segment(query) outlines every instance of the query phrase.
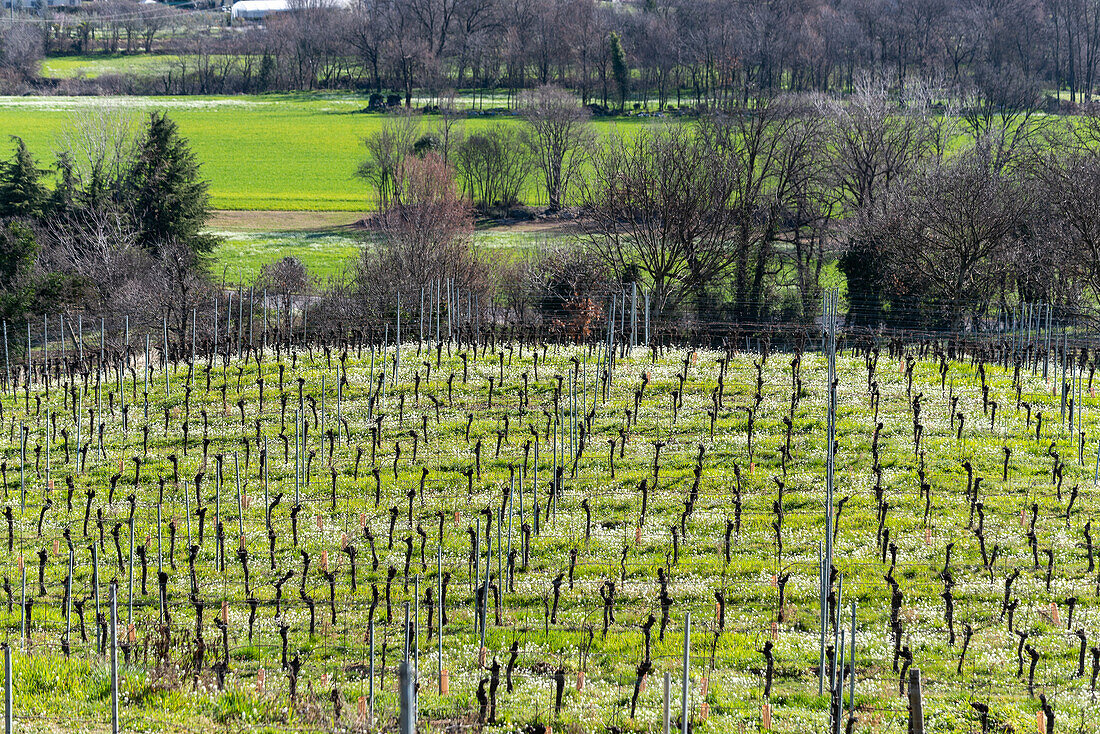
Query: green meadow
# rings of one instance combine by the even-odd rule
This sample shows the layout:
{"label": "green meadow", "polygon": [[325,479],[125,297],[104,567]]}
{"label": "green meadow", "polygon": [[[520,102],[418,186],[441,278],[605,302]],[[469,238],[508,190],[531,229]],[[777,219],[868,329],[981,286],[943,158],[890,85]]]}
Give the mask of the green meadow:
{"label": "green meadow", "polygon": [[340,274],[349,266],[353,264],[365,241],[365,236],[358,234],[322,230],[318,231],[278,232],[216,232],[223,242],[215,251],[210,271],[218,280],[224,279],[228,283],[251,283],[257,278],[263,265],[289,256],[296,257],[304,263],[314,278],[321,282]]}
{"label": "green meadow", "polygon": [[[318,285],[323,286],[331,279],[348,273],[364,247],[372,243],[371,233],[348,228],[330,228],[313,230],[242,231],[228,230],[214,230],[215,234],[222,238],[221,244],[215,251],[209,270],[213,276],[228,283],[253,283],[260,272],[263,265],[288,256],[296,257],[303,262]],[[488,263],[509,263],[526,257],[543,245],[567,241],[567,235],[560,232],[545,233],[520,231],[510,228],[487,228],[474,231],[471,241],[474,250],[482,255]]]}
{"label": "green meadow", "polygon": [[41,76],[48,79],[93,78],[108,75],[151,76],[163,73],[178,60],[179,56],[163,54],[119,54],[104,54],[51,57],[43,61],[41,67]]}
{"label": "green meadow", "polygon": [[[347,94],[290,94],[228,97],[0,97],[0,155],[7,156],[12,148],[8,136],[22,136],[43,166],[51,165],[58,136],[65,127],[78,123],[81,113],[103,104],[140,115],[164,109],[188,139],[202,165],[203,175],[209,180],[212,205],[215,209],[260,210],[360,211],[374,208],[373,191],[354,174],[364,154],[363,138],[383,125],[384,115],[365,112],[367,97]],[[471,132],[500,120],[517,125],[513,118],[504,116],[468,118],[463,124]],[[599,131],[609,133],[615,125],[636,126],[646,121],[597,121]],[[525,196],[528,203],[539,204],[533,179]],[[424,126],[434,125],[434,119],[427,117]]]}

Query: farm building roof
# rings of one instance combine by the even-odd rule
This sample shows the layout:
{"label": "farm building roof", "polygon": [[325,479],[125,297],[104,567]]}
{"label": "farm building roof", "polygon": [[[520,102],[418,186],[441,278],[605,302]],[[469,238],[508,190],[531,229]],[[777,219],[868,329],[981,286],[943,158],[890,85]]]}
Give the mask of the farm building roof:
{"label": "farm building roof", "polygon": [[271,13],[289,10],[289,0],[239,0],[233,3],[231,13],[233,18],[239,18],[248,20],[261,18]]}
{"label": "farm building roof", "polygon": [[331,7],[345,7],[350,4],[350,0],[307,0],[303,2],[299,0],[239,0],[232,5],[231,14],[234,19],[253,20],[259,20],[270,14],[294,10],[302,8]]}

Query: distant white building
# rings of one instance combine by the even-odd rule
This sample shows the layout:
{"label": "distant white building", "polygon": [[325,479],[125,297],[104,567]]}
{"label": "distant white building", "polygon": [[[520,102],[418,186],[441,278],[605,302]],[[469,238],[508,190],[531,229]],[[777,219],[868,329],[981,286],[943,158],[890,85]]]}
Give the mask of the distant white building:
{"label": "distant white building", "polygon": [[231,15],[234,20],[261,20],[269,14],[288,11],[290,7],[289,0],[239,0],[232,5]]}
{"label": "distant white building", "polygon": [[235,20],[257,21],[262,20],[267,16],[275,13],[286,12],[303,9],[311,9],[327,7],[338,8],[347,7],[351,4],[351,0],[239,0],[231,5],[231,17]]}

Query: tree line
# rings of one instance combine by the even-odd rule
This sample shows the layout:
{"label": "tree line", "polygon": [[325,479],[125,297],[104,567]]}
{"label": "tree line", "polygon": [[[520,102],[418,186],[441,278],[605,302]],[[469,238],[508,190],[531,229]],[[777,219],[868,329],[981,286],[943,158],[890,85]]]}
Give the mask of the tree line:
{"label": "tree line", "polygon": [[12,136],[13,155],[0,164],[0,319],[15,326],[38,314],[72,311],[129,314],[155,325],[166,314],[177,333],[185,333],[195,301],[209,294],[212,284],[207,273],[208,258],[218,240],[203,231],[209,212],[206,182],[199,176],[199,164],[174,122],[162,113],[154,112],[143,122],[108,108],[99,108],[60,132],[52,166],[45,169],[20,138]]}
{"label": "tree line", "polygon": [[[365,141],[359,174],[378,202],[361,255],[337,278],[318,284],[303,263],[287,258],[263,267],[254,291],[281,294],[280,309],[310,309],[309,322],[319,329],[391,319],[403,295],[407,316],[421,294],[438,299],[443,284],[465,295],[449,302],[461,312],[496,324],[543,323],[575,333],[595,328],[612,294],[638,291],[647,297],[655,324],[674,323],[765,328],[777,324],[813,326],[824,287],[844,284],[850,323],[870,327],[989,330],[1019,304],[1043,302],[1071,315],[1095,318],[1100,308],[1100,108],[1071,118],[1027,113],[992,106],[958,109],[936,105],[930,88],[910,84],[910,94],[900,98],[882,83],[864,78],[846,100],[811,95],[758,96],[743,110],[596,133],[589,111],[566,89],[542,86],[522,97],[520,120],[467,126],[462,115],[391,114]],[[16,138],[12,157],[0,165],[0,286],[4,318],[15,322],[32,314],[65,309],[97,313],[168,315],[176,334],[186,334],[191,313],[227,287],[208,272],[208,257],[217,241],[205,231],[209,203],[197,160],[171,120],[156,112],[143,124],[105,109],[88,115],[62,134],[49,171]],[[476,216],[514,216],[526,202],[522,214],[557,218],[564,237],[506,256],[479,248],[473,233]]]}
{"label": "tree line", "polygon": [[130,0],[96,0],[75,11],[44,9],[0,29],[0,67],[11,84],[34,80],[38,55],[69,53],[159,51],[175,55],[169,69],[146,79],[124,76],[85,82],[87,88],[173,93],[255,92],[282,89],[346,88],[373,91],[380,101],[411,105],[415,94],[437,96],[450,88],[502,94],[514,106],[520,90],[551,83],[573,90],[583,102],[605,110],[720,109],[746,104],[758,92],[852,92],[862,72],[887,80],[902,91],[913,74],[941,79],[941,85],[1012,104],[1043,104],[1043,90],[1051,91],[1044,103],[1054,108],[1090,100],[1097,87],[1100,58],[1100,0],[912,0],[901,4],[879,0],[776,0],[764,3],[729,3],[722,0],[637,0],[613,3],[589,0],[361,0],[339,7],[331,0],[293,0],[294,11],[226,28],[226,14],[206,11],[184,13]]}
{"label": "tree line", "polygon": [[[467,214],[445,239],[469,242],[471,208],[489,214],[533,196],[551,212],[569,208],[572,223],[568,251],[539,253],[504,278],[540,284],[515,310],[545,302],[550,283],[571,284],[554,302],[558,308],[599,301],[598,293],[639,287],[651,297],[656,313],[671,317],[757,324],[779,321],[808,323],[818,316],[823,286],[844,279],[852,323],[926,328],[982,328],[1018,304],[1043,301],[1075,314],[1098,313],[1100,286],[1100,108],[1068,119],[985,105],[966,108],[937,104],[934,88],[911,83],[909,93],[900,98],[883,83],[865,78],[845,101],[814,95],[757,96],[745,110],[706,115],[694,120],[620,129],[602,137],[593,132],[587,111],[565,90],[542,87],[521,100],[522,125],[501,122],[464,132],[460,119],[395,115],[365,141],[367,154],[359,172],[377,191],[379,227],[410,247],[401,262],[433,249],[414,242],[425,226],[394,227],[393,218],[416,220],[425,198]],[[412,292],[447,269],[391,264],[376,272],[403,273],[403,277],[378,278],[389,293]],[[406,194],[410,176],[422,176],[429,160],[432,173],[413,198]],[[450,219],[435,213],[422,219],[438,228]]]}

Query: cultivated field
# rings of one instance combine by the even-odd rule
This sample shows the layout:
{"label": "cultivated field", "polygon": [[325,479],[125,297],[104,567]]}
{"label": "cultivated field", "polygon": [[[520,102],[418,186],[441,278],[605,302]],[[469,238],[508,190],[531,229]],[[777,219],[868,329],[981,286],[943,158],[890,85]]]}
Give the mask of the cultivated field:
{"label": "cultivated field", "polygon": [[[365,154],[362,139],[381,125],[384,115],[365,112],[367,97],[347,94],[306,94],[227,97],[0,97],[0,130],[6,138],[1,149],[4,159],[10,155],[9,135],[22,136],[41,164],[49,166],[61,130],[76,123],[82,110],[108,104],[140,114],[164,109],[179,126],[180,133],[188,139],[202,166],[201,175],[209,181],[212,207],[219,209],[362,211],[375,208],[372,189],[354,175]],[[470,119],[462,123],[470,131],[500,121],[518,125],[510,116]],[[594,122],[603,134],[616,125],[628,127],[648,123],[644,121]],[[539,203],[533,178],[524,199],[533,204]]]}
{"label": "cultivated field", "polygon": [[77,55],[53,57],[42,60],[40,73],[43,78],[56,80],[76,78],[87,78],[92,79],[105,75],[126,75],[138,78],[160,76],[178,63],[179,56],[167,54],[118,54]]}
{"label": "cultivated field", "polygon": [[[397,666],[407,644],[420,663],[420,718],[435,727],[483,720],[503,730],[659,731],[664,672],[673,677],[672,721],[678,719],[685,613],[692,614],[689,712],[695,731],[755,731],[769,703],[773,730],[823,731],[830,697],[819,693],[819,546],[824,540],[826,366],[821,354],[622,348],[608,370],[605,347],[450,340],[444,312],[437,341],[410,345],[422,324],[405,316],[402,348],[380,347],[334,336],[330,347],[278,347],[259,321],[225,321],[223,302],[217,356],[160,365],[155,331],[147,384],[144,337],[109,328],[103,347],[86,323],[83,369],[71,339],[32,355],[33,383],[24,380],[24,356],[11,356],[16,384],[3,392],[1,452],[7,522],[0,539],[11,544],[0,605],[7,640],[16,650],[15,716],[28,727],[100,730],[109,719],[109,679],[96,648],[95,608],[105,609],[109,582],[118,580],[122,675],[121,716],[126,729],[262,730],[294,726],[363,730],[395,723]],[[850,630],[855,602],[855,731],[905,731],[907,703],[898,694],[909,663],[922,670],[928,731],[983,730],[975,704],[987,706],[990,731],[1033,731],[1042,693],[1061,730],[1094,731],[1100,630],[1091,524],[1100,507],[1094,488],[1095,402],[1085,367],[1084,454],[1062,415],[1058,361],[1031,370],[890,351],[838,356],[835,558],[841,629]],[[440,695],[440,583],[446,591],[441,659],[449,689]],[[405,604],[420,624],[406,640]],[[487,599],[485,631],[478,628],[478,598]]]}

